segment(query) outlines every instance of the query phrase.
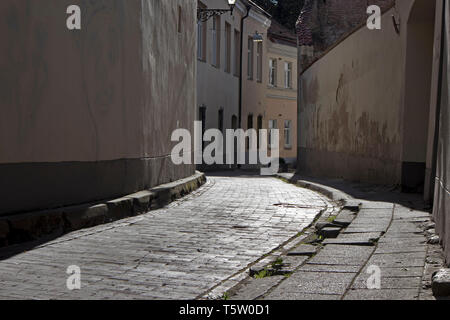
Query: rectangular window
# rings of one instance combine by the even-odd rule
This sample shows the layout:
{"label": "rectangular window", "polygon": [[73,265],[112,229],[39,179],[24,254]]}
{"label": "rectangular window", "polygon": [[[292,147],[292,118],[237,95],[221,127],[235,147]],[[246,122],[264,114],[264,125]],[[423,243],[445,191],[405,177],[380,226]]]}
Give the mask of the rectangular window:
{"label": "rectangular window", "polygon": [[203,60],[203,36],[202,38],[203,32],[203,24],[202,22],[198,22],[197,27],[197,56],[199,60]]}
{"label": "rectangular window", "polygon": [[222,109],[220,109],[218,115],[218,130],[222,132],[223,132],[224,126],[224,110]]}
{"label": "rectangular window", "polygon": [[[249,114],[248,116],[247,123],[247,130],[253,129],[254,128],[253,121],[253,114]],[[250,138],[246,138],[246,143],[247,147],[246,145],[247,150],[249,150],[251,145],[250,142]]]}
{"label": "rectangular window", "polygon": [[248,79],[251,80],[253,79],[254,52],[254,42],[252,37],[249,37],[248,40],[248,60],[247,58],[248,64]]}
{"label": "rectangular window", "polygon": [[[202,138],[206,130],[206,108],[205,106],[201,106],[199,109],[199,121],[201,121],[202,131]],[[203,140],[202,142],[202,149],[203,151],[205,147],[205,143]]]}
{"label": "rectangular window", "polygon": [[212,19],[213,20],[212,35],[212,65],[216,67],[220,67],[220,18],[221,17],[217,16]]}
{"label": "rectangular window", "polygon": [[257,146],[259,150],[260,144],[260,133],[263,128],[263,118],[260,114],[257,119],[257,142],[258,140]]}
{"label": "rectangular window", "polygon": [[231,26],[229,23],[225,23],[225,42],[226,40],[225,47],[225,72],[230,73],[231,71]]}
{"label": "rectangular window", "polygon": [[290,148],[292,147],[291,140],[291,126],[292,122],[290,120],[286,120],[284,126],[284,132],[285,148]]}
{"label": "rectangular window", "polygon": [[262,82],[262,69],[263,51],[263,46],[262,42],[258,42],[257,45],[257,80],[258,82]]}
{"label": "rectangular window", "polygon": [[292,63],[286,62],[285,63],[285,88],[292,88]]}
{"label": "rectangular window", "polygon": [[236,76],[240,76],[240,70],[241,54],[240,49],[241,51],[241,42],[240,38],[241,36],[239,31],[235,30],[234,35],[234,75]]}
{"label": "rectangular window", "polygon": [[276,87],[277,83],[276,77],[277,71],[277,60],[275,59],[270,59],[269,62],[269,85]]}
{"label": "rectangular window", "polygon": [[272,146],[273,142],[273,130],[277,129],[277,120],[269,120],[268,128],[269,130],[269,136],[268,143],[269,147]]}
{"label": "rectangular window", "polygon": [[[206,38],[207,32],[207,26],[206,22],[201,22],[200,20],[197,24],[197,58],[202,61],[206,61],[206,42],[207,36]],[[200,1],[198,4],[199,8],[206,8]]]}
{"label": "rectangular window", "polygon": [[182,7],[180,6],[178,6],[178,20],[177,29],[178,33],[181,33],[182,31]]}

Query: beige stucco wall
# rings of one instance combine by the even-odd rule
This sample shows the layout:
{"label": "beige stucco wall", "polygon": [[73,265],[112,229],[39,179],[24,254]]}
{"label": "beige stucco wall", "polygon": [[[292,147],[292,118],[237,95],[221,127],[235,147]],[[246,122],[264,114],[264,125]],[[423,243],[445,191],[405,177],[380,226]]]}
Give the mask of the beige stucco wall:
{"label": "beige stucco wall", "polygon": [[[245,21],[243,48],[243,76],[242,117],[242,128],[247,129],[247,121],[249,114],[253,114],[253,120],[254,128],[256,128],[257,122],[257,117],[260,115],[264,115],[266,108],[266,103],[265,99],[268,75],[269,75],[268,66],[267,49],[268,43],[267,32],[272,22],[267,17],[252,10],[249,17]],[[254,43],[253,74],[253,79],[248,79],[248,37],[252,36],[257,32],[263,36],[263,40],[262,44],[263,48],[262,63],[262,77],[261,82],[257,81],[257,43]]]}
{"label": "beige stucco wall", "polygon": [[[420,165],[425,170],[429,129],[430,89],[433,52],[433,36],[434,22],[425,17],[410,17],[415,0],[398,2],[396,6],[382,16],[382,30],[370,30],[364,26],[337,45],[311,66],[300,76],[299,97],[299,154],[301,171],[306,173],[386,184],[400,184],[416,173],[404,174],[410,170],[420,171]],[[400,23],[400,34],[396,33],[392,21],[393,14]],[[417,12],[431,11],[423,10],[426,3],[421,0]]]}
{"label": "beige stucco wall", "polygon": [[370,31],[366,28],[360,29],[325,55],[301,75],[299,90],[299,162],[301,171],[313,174],[392,184],[398,183],[400,179],[401,149],[401,112],[403,79],[402,74],[403,67],[401,63],[403,51],[401,38],[396,34],[391,22],[392,10],[383,16],[382,23],[384,31]]}
{"label": "beige stucco wall", "polygon": [[[243,75],[244,79],[243,92],[242,127],[248,130],[248,116],[253,114],[253,126],[257,129],[258,121],[258,117],[262,115],[262,129],[268,129],[269,124],[269,120],[277,120],[277,125],[280,132],[280,157],[295,163],[297,151],[297,139],[296,135],[297,129],[297,81],[296,77],[297,71],[297,63],[296,48],[291,46],[274,43],[268,37],[268,29],[270,26],[270,21],[264,23],[264,19],[250,19],[246,21],[246,28],[244,41],[243,66]],[[253,79],[248,79],[247,75],[248,65],[247,53],[248,51],[248,37],[257,32],[263,35],[262,80],[259,82],[256,77],[257,73],[257,60],[256,56],[257,44],[254,44],[255,53],[254,58]],[[269,86],[269,59],[274,58],[278,60],[277,72],[277,87]],[[288,89],[284,88],[284,62],[292,62],[292,88]],[[292,125],[291,134],[292,144],[291,148],[285,148],[284,139],[284,120],[292,120]]]}
{"label": "beige stucco wall", "polygon": [[[266,95],[264,119],[264,128],[267,129],[269,120],[277,120],[278,129],[280,130],[280,157],[287,160],[292,163],[296,163],[297,153],[297,63],[297,52],[295,47],[268,41],[267,50],[267,59],[264,66],[268,69],[269,65],[269,59],[275,59],[278,61],[277,74],[277,87],[269,86],[269,75],[264,81],[266,88]],[[288,62],[292,64],[292,83],[291,88],[285,88],[285,74],[284,63]],[[285,146],[284,125],[285,120],[291,120],[291,146]]]}
{"label": "beige stucco wall", "polygon": [[[169,135],[178,127],[191,128],[195,115],[195,97],[196,1],[177,0],[165,1],[143,0],[109,0],[89,1],[43,0],[37,1],[5,0],[0,2],[0,99],[2,115],[0,119],[0,170],[2,174],[0,192],[5,200],[0,205],[0,213],[5,212],[50,207],[89,201],[121,195],[192,174],[193,166],[173,166],[169,157],[172,146]],[[82,9],[82,30],[70,32],[66,27],[66,8],[74,3]],[[182,34],[177,32],[178,5],[182,8]]]}

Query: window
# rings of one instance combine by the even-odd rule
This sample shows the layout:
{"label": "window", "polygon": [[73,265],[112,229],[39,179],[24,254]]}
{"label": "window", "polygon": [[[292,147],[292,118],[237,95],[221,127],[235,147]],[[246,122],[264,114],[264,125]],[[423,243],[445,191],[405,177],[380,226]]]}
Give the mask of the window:
{"label": "window", "polygon": [[234,75],[236,76],[240,76],[240,70],[241,54],[240,49],[241,51],[241,40],[240,38],[241,36],[239,31],[235,30],[234,35]]}
{"label": "window", "polygon": [[[201,106],[199,109],[199,121],[201,121],[202,129],[202,137],[203,137],[206,130],[206,108],[205,106]],[[205,146],[203,139],[202,140],[202,150],[204,150]]]}
{"label": "window", "polygon": [[273,130],[276,130],[277,128],[277,120],[269,120],[269,126],[268,124],[269,134],[268,144],[270,147],[274,143],[273,134]]}
{"label": "window", "polygon": [[[247,130],[253,129],[254,128],[253,119],[253,114],[249,114],[248,116],[247,125]],[[248,138],[246,139],[247,143],[247,150],[249,150],[251,145],[249,144],[251,143],[250,138]]]}
{"label": "window", "polygon": [[221,17],[217,16],[212,19],[213,20],[212,35],[212,65],[216,67],[220,67],[220,18]]}
{"label": "window", "polygon": [[253,129],[254,125],[253,127],[253,114],[249,114],[248,116],[247,129]]}
{"label": "window", "polygon": [[257,45],[257,80],[258,82],[262,82],[262,68],[263,50],[263,46],[262,42],[258,42]]}
{"label": "window", "polygon": [[253,73],[254,57],[254,42],[252,37],[249,37],[248,40],[248,79],[251,80],[253,79]]}
{"label": "window", "polygon": [[224,110],[222,109],[220,109],[218,113],[218,130],[222,132],[223,132],[224,126]]}
{"label": "window", "polygon": [[182,7],[180,6],[178,6],[178,20],[177,29],[178,33],[181,33],[182,31]]}
{"label": "window", "polygon": [[285,88],[292,88],[292,63],[286,62],[285,63]]}
{"label": "window", "polygon": [[277,60],[275,59],[270,59],[269,62],[269,85],[270,85],[274,87],[277,85],[276,75],[277,73]]}
{"label": "window", "polygon": [[[200,20],[197,24],[197,46],[198,44],[197,51],[197,55],[198,59],[202,61],[206,61],[206,44],[207,26],[206,22],[202,22]],[[199,2],[198,4],[199,8],[206,8],[203,4]]]}
{"label": "window", "polygon": [[285,148],[290,148],[292,147],[291,140],[291,126],[292,122],[290,120],[286,120],[284,126],[284,132]]}
{"label": "window", "polygon": [[233,115],[232,118],[232,122],[231,120],[232,124],[232,129],[235,130],[237,129],[237,125],[238,119],[236,115]]}
{"label": "window", "polygon": [[229,23],[225,23],[225,68],[225,72],[230,73],[231,71],[231,26]]}
{"label": "window", "polygon": [[259,115],[257,119],[257,138],[258,143],[257,144],[259,150],[260,144],[260,131],[262,130],[263,122],[263,116],[261,115]]}

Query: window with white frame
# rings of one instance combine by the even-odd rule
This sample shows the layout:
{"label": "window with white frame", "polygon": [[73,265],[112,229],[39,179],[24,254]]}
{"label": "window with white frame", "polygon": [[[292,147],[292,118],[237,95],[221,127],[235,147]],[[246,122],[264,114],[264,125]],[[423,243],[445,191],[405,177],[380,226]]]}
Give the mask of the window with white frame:
{"label": "window with white frame", "polygon": [[252,80],[253,78],[254,57],[254,42],[252,37],[249,37],[248,40],[248,60],[247,58],[248,66],[248,79]]}
{"label": "window with white frame", "polygon": [[270,59],[269,62],[269,85],[275,87],[277,83],[276,79],[277,69],[277,60],[275,59]]}
{"label": "window with white frame", "polygon": [[291,120],[285,120],[284,127],[284,136],[285,148],[290,148],[292,147],[291,134],[291,128],[292,124]]}
{"label": "window with white frame", "polygon": [[257,45],[257,80],[258,82],[262,82],[262,69],[263,51],[263,46],[262,42],[258,42]]}
{"label": "window with white frame", "polygon": [[277,128],[277,120],[269,120],[268,127],[269,132],[268,139],[268,144],[270,148],[274,142],[274,130],[278,129]]}
{"label": "window with white frame", "polygon": [[288,62],[285,62],[285,88],[292,88],[292,63]]}

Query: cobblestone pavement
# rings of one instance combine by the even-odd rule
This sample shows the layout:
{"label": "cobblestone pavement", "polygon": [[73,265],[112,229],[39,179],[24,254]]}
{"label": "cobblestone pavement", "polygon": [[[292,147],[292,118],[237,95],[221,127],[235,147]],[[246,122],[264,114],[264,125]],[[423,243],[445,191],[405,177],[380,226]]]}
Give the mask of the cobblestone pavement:
{"label": "cobblestone pavement", "polygon": [[[291,185],[274,178],[252,177],[216,177],[208,177],[208,182],[196,192],[162,209],[139,216],[69,234],[26,251],[10,256],[0,252],[0,298],[55,299],[193,299],[202,295],[292,238],[311,223],[320,211],[332,205],[326,198],[314,192]],[[81,290],[69,291],[66,286],[68,275],[65,270],[72,265],[81,267]],[[296,206],[281,206],[288,203]]]}
{"label": "cobblestone pavement", "polygon": [[[359,193],[358,196],[364,196],[368,199],[355,199],[342,193],[342,198],[360,204],[358,213],[343,209],[333,221],[337,224],[347,221],[351,224],[342,230],[337,237],[331,236],[318,245],[313,246],[303,243],[287,252],[281,258],[290,273],[288,276],[276,275],[262,279],[249,277],[231,290],[230,299],[243,300],[265,299],[272,300],[434,300],[431,289],[431,278],[433,273],[441,268],[444,260],[438,244],[432,245],[428,241],[434,233],[434,225],[430,220],[430,214],[423,209],[415,209],[410,207],[420,207],[421,197],[389,192],[378,196],[374,191],[370,193]],[[407,206],[395,202],[404,202],[401,197],[406,199]],[[299,253],[312,252],[309,257]],[[378,201],[382,198],[392,200]]]}

